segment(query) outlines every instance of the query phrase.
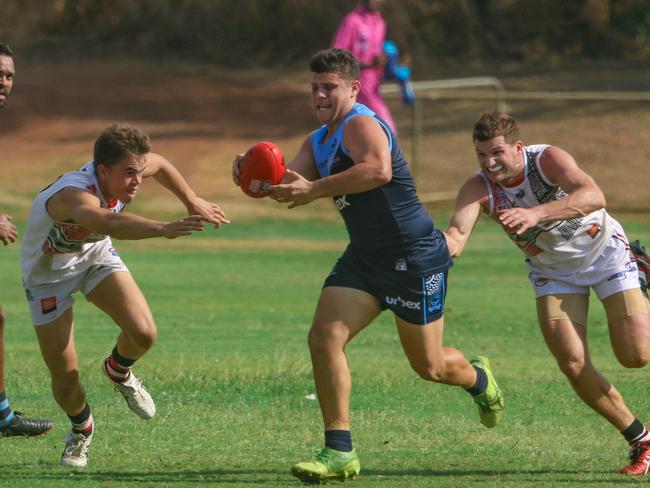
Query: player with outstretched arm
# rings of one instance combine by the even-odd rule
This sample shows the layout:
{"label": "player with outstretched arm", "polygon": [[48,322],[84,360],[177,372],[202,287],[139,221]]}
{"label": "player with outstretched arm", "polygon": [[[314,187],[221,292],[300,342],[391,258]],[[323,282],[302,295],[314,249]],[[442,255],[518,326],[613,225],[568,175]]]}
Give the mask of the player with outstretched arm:
{"label": "player with outstretched arm", "polygon": [[[72,423],[61,459],[62,464],[77,467],[86,467],[88,450],[95,430],[91,410],[79,377],[79,368],[74,340],[72,294],[80,290],[87,299],[110,317],[121,330],[112,353],[101,363],[102,369],[115,389],[121,393],[130,409],[142,419],[152,419],[156,410],[152,397],[130,369],[155,343],[157,332],[153,317],[143,294],[112,245],[111,237],[130,240],[160,237],[171,239],[204,230],[204,221],[218,226],[229,222],[219,206],[197,197],[182,176],[167,159],[150,151],[149,137],[137,129],[121,125],[114,125],[102,131],[95,143],[93,160],[78,170],[66,173],[38,194],[31,209],[22,247],[22,273],[30,311],[43,358],[50,372],[54,397]],[[122,211],[133,199],[145,177],[152,177],[175,194],[185,206],[189,216],[170,222],[157,221]]]}
{"label": "player with outstretched arm", "polygon": [[606,212],[604,194],[592,178],[579,167],[573,157],[561,148],[545,144],[525,146],[521,140],[517,123],[508,113],[484,113],[474,126],[473,142],[480,169],[464,183],[458,193],[455,211],[446,234],[452,257],[460,255],[481,213],[486,212],[501,225],[508,236],[525,254],[531,284],[535,293],[539,324],[547,345],[570,384],[581,399],[616,428],[630,444],[630,464],[620,469],[621,474],[646,475],[650,461],[650,433],[626,405],[621,394],[592,364],[587,343],[587,321],[590,287],[594,291],[606,310],[612,347],[618,361],[626,368],[642,368],[650,358],[650,322],[645,278],[650,261],[638,241],[630,245],[621,225]]}

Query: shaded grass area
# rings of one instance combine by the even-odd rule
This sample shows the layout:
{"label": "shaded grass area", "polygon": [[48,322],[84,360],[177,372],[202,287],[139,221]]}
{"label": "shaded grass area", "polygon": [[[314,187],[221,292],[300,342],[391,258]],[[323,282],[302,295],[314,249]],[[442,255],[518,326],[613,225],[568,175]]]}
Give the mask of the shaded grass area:
{"label": "shaded grass area", "polygon": [[[339,250],[255,250],[266,240],[306,243],[328,241],[345,246],[345,231],[340,224],[316,222],[292,223],[263,221],[244,224],[184,240],[116,244],[147,297],[159,327],[158,344],[135,366],[159,406],[156,418],[146,423],[133,416],[100,374],[99,362],[113,347],[117,328],[79,295],[75,306],[76,336],[82,375],[97,425],[88,469],[76,473],[57,465],[68,421],[51,398],[48,375],[39,354],[20,285],[17,245],[0,250],[1,301],[6,312],[7,389],[13,408],[52,418],[58,424],[52,433],[40,439],[0,439],[0,486],[64,486],[75,480],[78,486],[299,486],[288,473],[290,465],[311,455],[323,444],[318,403],[307,398],[314,390],[305,338],[322,281],[339,254]],[[481,221],[466,253],[454,265],[450,277],[446,319],[446,342],[468,354],[489,354],[507,401],[503,423],[493,430],[483,429],[469,397],[462,390],[424,382],[411,371],[402,352],[390,314],[384,314],[347,347],[353,375],[353,437],[362,459],[362,476],[353,486],[611,486],[633,482],[611,473],[625,462],[626,446],[617,432],[576,399],[545,347],[537,327],[533,298],[521,256],[494,225]],[[590,310],[590,344],[596,366],[616,385],[639,417],[647,421],[647,372],[624,370],[611,354],[604,314],[596,300]],[[626,225],[629,237],[650,240],[650,226],[629,221]],[[231,240],[244,244],[226,250],[203,245],[205,239]]]}

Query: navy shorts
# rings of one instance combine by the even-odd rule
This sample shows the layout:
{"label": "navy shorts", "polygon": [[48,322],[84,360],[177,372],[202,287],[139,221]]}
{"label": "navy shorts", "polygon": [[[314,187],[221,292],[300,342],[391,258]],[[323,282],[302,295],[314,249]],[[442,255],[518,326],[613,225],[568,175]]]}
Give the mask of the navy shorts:
{"label": "navy shorts", "polygon": [[394,267],[371,263],[356,257],[348,249],[338,260],[324,283],[323,287],[332,286],[354,288],[370,294],[378,299],[382,310],[389,309],[398,317],[412,324],[424,325],[439,319],[443,316],[447,285],[447,271],[424,276],[418,275],[402,268],[399,260]]}

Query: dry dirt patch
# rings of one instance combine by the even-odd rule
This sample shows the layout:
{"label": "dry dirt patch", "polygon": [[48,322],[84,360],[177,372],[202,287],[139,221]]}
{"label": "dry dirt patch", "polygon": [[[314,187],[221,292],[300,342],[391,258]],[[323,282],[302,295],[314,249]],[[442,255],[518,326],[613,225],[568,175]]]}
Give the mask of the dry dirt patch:
{"label": "dry dirt patch", "polygon": [[[200,194],[220,202],[236,219],[272,215],[294,218],[337,218],[331,205],[326,202],[293,213],[243,196],[230,180],[231,158],[258,140],[272,140],[281,146],[288,158],[296,152],[305,135],[317,125],[309,106],[308,75],[262,72],[217,73],[190,67],[171,67],[114,63],[26,65],[17,60],[16,86],[7,107],[0,114],[0,157],[3,167],[0,208],[10,208],[18,218],[24,218],[33,195],[63,172],[79,166],[91,158],[92,143],[100,130],[116,120],[140,126],[152,136],[153,149],[167,156],[177,165]],[[511,108],[522,124],[526,143],[554,143],[572,152],[581,165],[591,172],[605,190],[610,207],[646,212],[650,206],[647,191],[647,164],[650,159],[650,104],[593,103],[512,103]],[[420,143],[421,161],[416,169],[418,188],[423,193],[453,193],[475,167],[469,132],[479,113],[491,107],[489,103],[438,103],[427,108],[425,134]],[[647,67],[619,71],[600,66],[597,74],[569,72],[542,75],[505,74],[503,81],[514,88],[538,89],[580,89],[580,78],[588,89],[640,89],[637,76],[647,78]],[[155,215],[177,214],[183,210],[156,185],[148,184],[134,208]],[[410,112],[395,101],[390,102],[401,129],[401,137],[407,155],[411,155]]]}

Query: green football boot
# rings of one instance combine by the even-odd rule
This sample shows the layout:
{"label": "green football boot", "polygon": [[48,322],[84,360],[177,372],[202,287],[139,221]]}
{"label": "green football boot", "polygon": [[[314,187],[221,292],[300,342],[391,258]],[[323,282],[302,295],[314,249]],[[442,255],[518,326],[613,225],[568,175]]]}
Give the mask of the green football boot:
{"label": "green football boot", "polygon": [[354,449],[349,452],[343,452],[326,447],[317,453],[313,461],[301,462],[293,466],[291,470],[292,475],[307,483],[319,484],[324,483],[331,479],[335,479],[343,481],[347,479],[355,479],[359,475],[360,469],[360,465],[358,457]]}
{"label": "green football boot", "polygon": [[488,383],[485,392],[473,397],[474,401],[478,406],[481,424],[488,428],[493,428],[498,424],[502,416],[504,408],[504,400],[501,391],[494,378],[489,359],[484,356],[476,356],[469,361],[472,365],[485,371],[488,379]]}

